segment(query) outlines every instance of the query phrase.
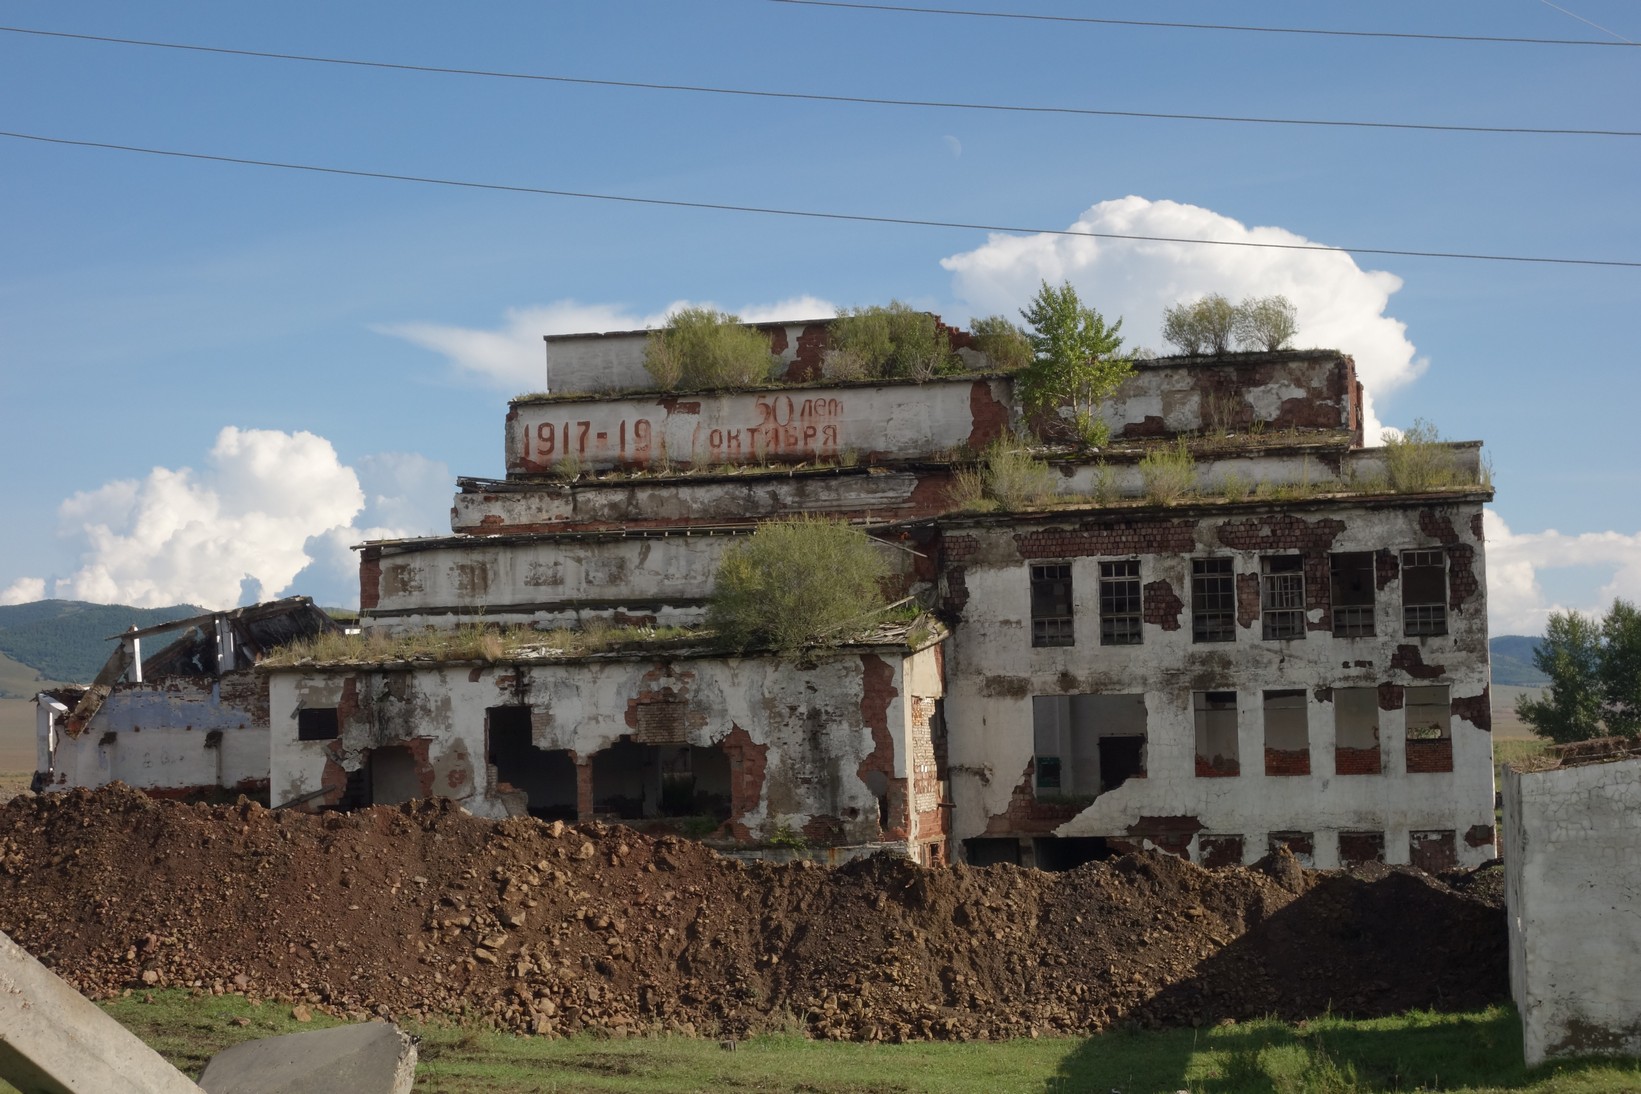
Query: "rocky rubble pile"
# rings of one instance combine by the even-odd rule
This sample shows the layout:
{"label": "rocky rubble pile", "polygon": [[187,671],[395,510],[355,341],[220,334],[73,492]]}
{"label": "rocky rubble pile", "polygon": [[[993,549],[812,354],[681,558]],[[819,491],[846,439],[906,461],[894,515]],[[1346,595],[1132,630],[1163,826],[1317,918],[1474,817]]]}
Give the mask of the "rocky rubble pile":
{"label": "rocky rubble pile", "polygon": [[441,801],[323,816],[239,806],[182,806],[114,788],[16,800],[0,809],[0,927],[93,998],[154,985],[251,994],[345,1013],[407,1019],[476,1011],[506,1028],[549,1035],[593,1028],[618,1036],[663,1030],[723,1036],[799,1021],[818,1037],[863,1039],[1003,1037],[1101,1029],[1117,1024],[1176,1025],[1269,1015],[1384,1014],[1415,1007],[1470,1008],[1507,997],[1504,917],[1493,886],[1381,866],[1350,875],[1303,872],[1290,859],[1210,871],[1165,855],[1132,855],[1054,875],[1010,867],[929,869],[885,856],[840,867],[732,862],[691,841],[616,826],[481,820]]}

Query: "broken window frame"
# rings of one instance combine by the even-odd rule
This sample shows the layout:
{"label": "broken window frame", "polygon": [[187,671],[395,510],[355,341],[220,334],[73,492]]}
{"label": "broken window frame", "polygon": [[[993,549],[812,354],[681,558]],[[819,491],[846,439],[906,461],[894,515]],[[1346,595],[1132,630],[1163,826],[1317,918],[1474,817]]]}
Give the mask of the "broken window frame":
{"label": "broken window frame", "polygon": [[340,731],[338,709],[334,707],[319,708],[300,708],[297,713],[298,717],[297,740],[302,741],[325,741],[339,739]]}
{"label": "broken window frame", "polygon": [[1031,564],[1030,569],[1031,644],[1034,648],[1067,647],[1075,645],[1072,568],[1069,562]]}
{"label": "broken window frame", "polygon": [[1142,628],[1143,608],[1139,559],[1100,562],[1099,570],[1100,645],[1133,645],[1142,643]]}
{"label": "broken window frame", "polygon": [[1330,555],[1332,632],[1335,637],[1375,637],[1375,574],[1373,552],[1341,552]]}
{"label": "broken window frame", "polygon": [[1448,595],[1446,553],[1439,548],[1404,549],[1400,555],[1403,602],[1403,632],[1406,637],[1427,637],[1447,634],[1447,599]]}
{"label": "broken window frame", "polygon": [[1234,560],[1227,556],[1192,559],[1192,620],[1193,642],[1202,643],[1236,641],[1236,598]]}
{"label": "broken window frame", "polygon": [[1261,605],[1262,637],[1266,640],[1292,640],[1306,638],[1306,613],[1303,558],[1296,554],[1261,556]]}

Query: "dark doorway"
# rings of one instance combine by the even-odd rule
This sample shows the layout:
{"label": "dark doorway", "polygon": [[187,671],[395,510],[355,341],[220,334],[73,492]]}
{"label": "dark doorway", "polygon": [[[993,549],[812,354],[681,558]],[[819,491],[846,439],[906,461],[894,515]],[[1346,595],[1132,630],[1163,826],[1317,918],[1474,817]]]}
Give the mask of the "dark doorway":
{"label": "dark doorway", "polygon": [[525,794],[528,815],[544,819],[576,820],[577,816],[577,781],[575,760],[567,749],[539,749],[533,743],[530,709],[526,706],[506,706],[487,709],[487,762],[494,770],[494,788],[497,792],[516,791]]}
{"label": "dark doorway", "polygon": [[685,745],[644,745],[625,738],[595,754],[592,760],[594,810],[622,819],[703,817],[721,822],[730,816],[730,763],[722,748]]}
{"label": "dark doorway", "polygon": [[1056,872],[1070,870],[1091,862],[1103,860],[1112,856],[1105,839],[1096,837],[1039,837],[1034,840],[1034,856],[1037,869]]}
{"label": "dark doorway", "polygon": [[1102,793],[1116,789],[1130,778],[1145,776],[1144,752],[1145,736],[1103,736],[1098,739],[1101,789]]}
{"label": "dark doorway", "polygon": [[1020,865],[1020,840],[1013,838],[976,837],[963,841],[965,860],[971,865],[979,867],[1005,864]]}

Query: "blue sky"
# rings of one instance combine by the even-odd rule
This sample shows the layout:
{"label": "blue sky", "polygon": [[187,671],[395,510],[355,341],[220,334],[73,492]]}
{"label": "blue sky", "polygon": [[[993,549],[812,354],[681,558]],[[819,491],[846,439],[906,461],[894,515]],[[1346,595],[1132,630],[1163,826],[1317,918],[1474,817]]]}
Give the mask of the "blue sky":
{"label": "blue sky", "polygon": [[[0,505],[0,603],[55,596],[152,604],[308,593],[330,604],[357,601],[348,545],[366,537],[443,531],[455,475],[500,476],[505,398],[540,386],[540,334],[655,322],[679,301],[709,302],[759,319],[902,298],[959,322],[1020,306],[1041,277],[1070,279],[1136,343],[1158,348],[1161,309],[1193,295],[1285,292],[1300,304],[1300,344],[1331,344],[1357,355],[1379,420],[1394,426],[1427,417],[1448,437],[1486,440],[1499,492],[1490,520],[1489,579],[1495,633],[1536,632],[1551,608],[1601,609],[1616,595],[1641,598],[1641,450],[1634,419],[1641,269],[1136,244],[666,208],[317,174],[0,138]],[[1509,255],[1641,260],[1641,138],[1378,130],[822,103],[371,69],[0,33],[0,129],[48,137],[524,187],[1012,226]],[[437,4],[0,3],[8,27],[403,64],[832,95],[1156,112],[1510,127],[1640,130],[1641,50],[1131,27],[843,9],[757,0]],[[1343,5],[996,1],[988,11],[1416,33],[1641,41],[1641,8],[1623,1]]]}

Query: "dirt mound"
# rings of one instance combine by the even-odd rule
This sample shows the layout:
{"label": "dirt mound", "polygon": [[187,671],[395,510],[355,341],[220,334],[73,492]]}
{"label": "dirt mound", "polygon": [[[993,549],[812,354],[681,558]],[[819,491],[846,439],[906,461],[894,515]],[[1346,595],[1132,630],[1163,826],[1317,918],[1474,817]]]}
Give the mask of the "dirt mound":
{"label": "dirt mound", "polygon": [[91,996],[172,985],[310,1002],[344,1014],[409,1018],[465,1011],[488,1015],[507,1028],[554,1034],[592,1027],[619,1034],[661,1029],[736,1034],[798,1019],[819,1036],[870,1039],[1001,1037],[1052,1031],[1091,1031],[1122,1023],[1181,1024],[1277,1014],[1385,1014],[1416,1006],[1472,1008],[1507,996],[1504,913],[1482,886],[1467,894],[1413,870],[1380,867],[1354,875],[1307,873],[1280,859],[1263,868],[1207,870],[1165,855],[1132,855],[1054,875],[1010,867],[929,869],[884,856],[829,870],[810,864],[735,863],[680,837],[653,838],[621,826],[480,820],[438,801],[322,816],[238,806],[182,806],[116,788],[16,800],[0,810],[0,927]]}

